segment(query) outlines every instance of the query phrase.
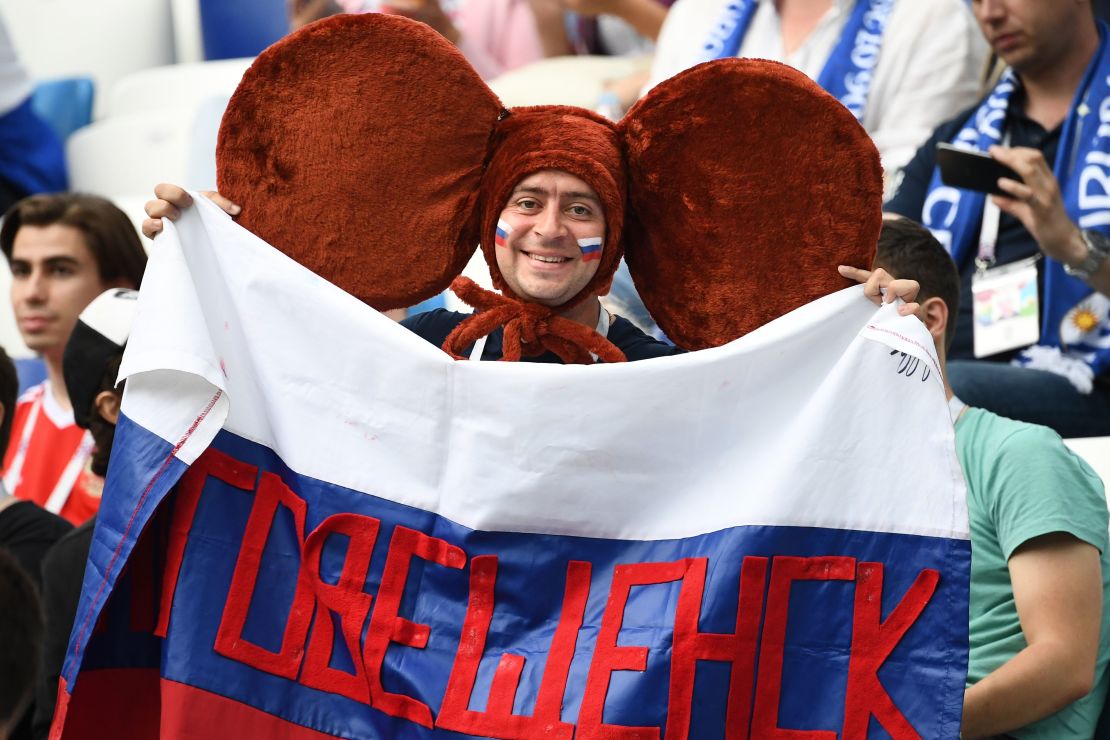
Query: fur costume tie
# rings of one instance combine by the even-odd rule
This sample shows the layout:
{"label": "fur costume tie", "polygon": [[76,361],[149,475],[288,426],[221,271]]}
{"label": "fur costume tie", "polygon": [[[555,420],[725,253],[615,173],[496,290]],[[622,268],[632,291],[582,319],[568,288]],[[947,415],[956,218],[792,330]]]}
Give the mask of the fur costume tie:
{"label": "fur costume tie", "polygon": [[467,277],[457,277],[450,287],[460,299],[475,309],[476,313],[459,324],[446,338],[443,348],[456,359],[466,359],[465,350],[500,326],[504,326],[503,351],[502,359],[506,361],[519,361],[522,356],[535,356],[547,351],[553,352],[566,364],[593,364],[591,353],[606,363],[625,362],[625,355],[614,344],[594,330],[582,324],[556,315],[554,308],[513,299],[482,288]]}

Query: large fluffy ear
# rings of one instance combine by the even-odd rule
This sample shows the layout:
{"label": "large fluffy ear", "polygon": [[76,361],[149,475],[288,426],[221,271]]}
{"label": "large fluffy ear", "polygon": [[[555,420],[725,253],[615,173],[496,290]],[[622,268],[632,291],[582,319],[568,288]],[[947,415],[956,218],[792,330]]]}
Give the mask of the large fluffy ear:
{"label": "large fluffy ear", "polygon": [[871,262],[881,224],[882,173],[876,148],[849,111],[803,74],[786,65],[760,60],[726,59],[697,66],[657,86],[629,112],[621,124],[627,146],[629,170],[629,212],[626,227],[626,261],[644,303],[665,333],[680,346],[696,350],[726,343],[814,299],[849,285],[836,271],[838,263],[867,268]]}
{"label": "large fluffy ear", "polygon": [[454,46],[425,26],[393,15],[339,15],[305,27],[267,49],[250,67],[232,98],[221,125],[217,154],[219,191],[243,207],[239,223],[323,277],[378,309],[410,306],[445,289],[460,272],[478,244],[478,219],[475,207],[483,164],[502,105]]}

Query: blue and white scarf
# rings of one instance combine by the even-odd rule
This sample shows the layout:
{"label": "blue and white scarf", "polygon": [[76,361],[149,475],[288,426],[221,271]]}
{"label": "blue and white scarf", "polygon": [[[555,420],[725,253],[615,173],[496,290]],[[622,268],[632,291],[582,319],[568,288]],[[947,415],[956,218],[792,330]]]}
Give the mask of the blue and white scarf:
{"label": "blue and white scarf", "polygon": [[[1106,53],[1108,26],[1099,22],[1100,45],[1083,78],[1064,123],[1054,169],[1068,215],[1082,229],[1092,229],[1110,235],[1110,54]],[[1065,273],[1061,262],[1045,257],[1041,336],[1038,345],[1025,350],[1014,364],[1052,371],[1067,377],[1081,392],[1090,392],[1093,377],[1110,371],[1110,303],[1081,280]],[[934,172],[920,218],[952,255],[957,264],[963,264],[977,247],[986,195],[973,191],[953,188],[942,183],[938,167]],[[1012,95],[1021,83],[1012,70],[1007,70],[991,93],[966,122],[952,143],[982,152],[1001,141]]]}
{"label": "blue and white scarf", "polygon": [[[839,39],[816,82],[848,108],[858,120],[862,121],[875,67],[879,58],[885,29],[895,0],[861,0],[856,3]],[[709,39],[705,42],[701,62],[737,56],[760,0],[731,0],[714,26]]]}

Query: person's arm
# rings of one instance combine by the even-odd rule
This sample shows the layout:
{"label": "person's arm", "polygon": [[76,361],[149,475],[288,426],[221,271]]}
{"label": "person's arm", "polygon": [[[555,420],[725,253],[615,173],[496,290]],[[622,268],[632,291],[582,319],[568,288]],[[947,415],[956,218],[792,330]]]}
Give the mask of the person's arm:
{"label": "person's arm", "polygon": [[1004,733],[1027,725],[1051,715],[1089,693],[1093,685],[1098,652],[1103,592],[1099,552],[1095,547],[1066,533],[1059,532],[1034,538],[1018,548],[1008,561],[1015,603],[1027,647],[965,692],[962,738],[975,738]]}
{"label": "person's arm", "polygon": [[[192,198],[185,189],[176,185],[163,183],[156,186],[154,191],[155,199],[147,202],[144,208],[148,218],[143,221],[142,230],[144,236],[153,239],[163,228],[162,218],[173,221],[179,218],[182,210],[191,206],[193,202]],[[203,195],[212,201],[228,214],[234,216],[241,212],[241,207],[214,191],[203,191]]]}
{"label": "person's arm", "polygon": [[573,53],[566,31],[563,14],[563,9],[560,0],[528,0],[530,5],[544,52],[546,57],[554,57],[565,56]]}
{"label": "person's arm", "polygon": [[439,0],[389,0],[382,4],[382,12],[403,16],[424,23],[456,45],[459,43],[460,36],[459,31],[443,10]]}
{"label": "person's arm", "polygon": [[656,0],[561,0],[562,5],[568,10],[591,17],[603,14],[620,17],[642,35],[653,41],[657,39],[668,9]]}
{"label": "person's arm", "polygon": [[[1023,183],[1001,177],[998,184],[1009,196],[991,196],[1001,210],[1017,218],[1035,239],[1043,253],[1066,265],[1077,267],[1087,258],[1088,248],[1079,228],[1069,217],[1064,206],[1059,186],[1041,151],[1030,148],[993,146],[990,150],[991,157],[1012,168],[1022,179]],[[1110,260],[1104,260],[1101,266],[1086,282],[1097,291],[1110,296]]]}

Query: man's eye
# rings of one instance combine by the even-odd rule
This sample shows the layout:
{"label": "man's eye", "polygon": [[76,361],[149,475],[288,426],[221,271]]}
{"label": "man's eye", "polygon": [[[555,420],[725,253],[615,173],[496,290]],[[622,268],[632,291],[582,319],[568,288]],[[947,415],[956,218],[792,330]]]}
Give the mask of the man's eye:
{"label": "man's eye", "polygon": [[576,216],[585,217],[591,215],[590,209],[584,206],[579,205],[575,205],[570,208],[572,214]]}
{"label": "man's eye", "polygon": [[523,199],[517,203],[523,208],[528,209],[538,208],[539,204],[536,200],[530,199]]}
{"label": "man's eye", "polygon": [[57,277],[67,277],[72,276],[75,272],[74,267],[67,265],[55,265],[50,270],[50,275]]}
{"label": "man's eye", "polygon": [[25,278],[31,273],[27,266],[18,264],[11,264],[11,273],[14,278]]}

